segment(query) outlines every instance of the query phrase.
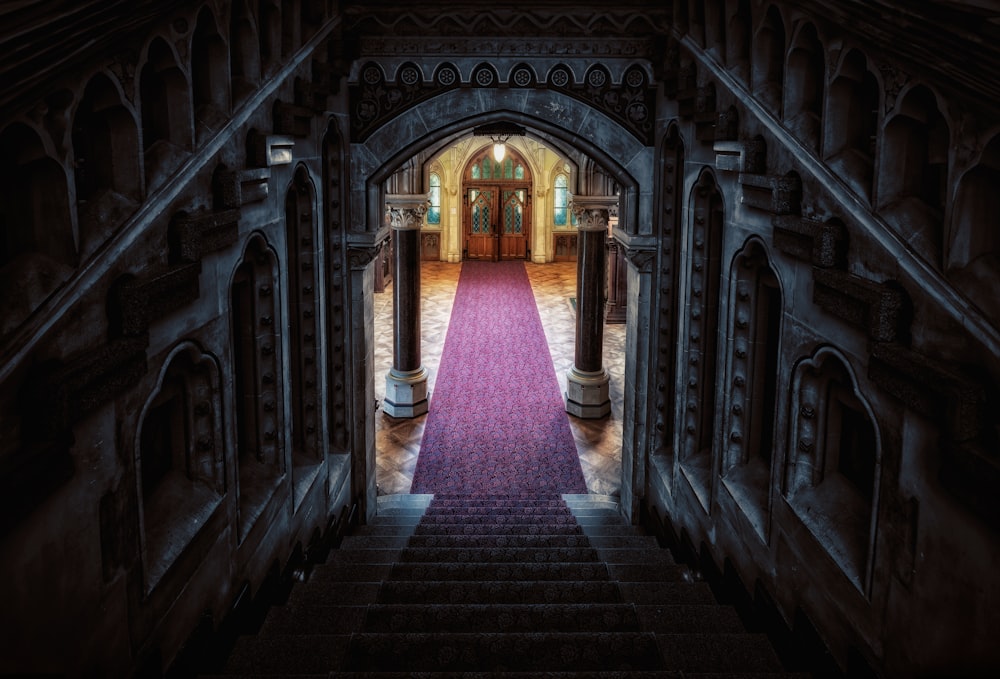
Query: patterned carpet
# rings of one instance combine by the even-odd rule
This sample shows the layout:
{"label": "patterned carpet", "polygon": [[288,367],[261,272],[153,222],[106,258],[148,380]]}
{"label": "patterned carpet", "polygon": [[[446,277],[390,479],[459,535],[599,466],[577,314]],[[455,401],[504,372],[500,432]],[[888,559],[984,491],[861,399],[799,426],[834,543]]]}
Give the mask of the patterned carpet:
{"label": "patterned carpet", "polygon": [[411,488],[411,493],[587,493],[574,441],[528,278],[522,262],[465,262],[463,266]]}

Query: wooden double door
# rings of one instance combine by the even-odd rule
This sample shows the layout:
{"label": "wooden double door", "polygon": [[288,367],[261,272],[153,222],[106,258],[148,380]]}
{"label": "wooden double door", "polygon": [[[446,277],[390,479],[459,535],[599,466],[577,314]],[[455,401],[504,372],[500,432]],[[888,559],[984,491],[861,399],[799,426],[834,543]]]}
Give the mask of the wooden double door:
{"label": "wooden double door", "polygon": [[494,261],[509,259],[527,259],[530,254],[529,239],[530,233],[530,185],[487,184],[467,185],[464,210],[465,258]]}

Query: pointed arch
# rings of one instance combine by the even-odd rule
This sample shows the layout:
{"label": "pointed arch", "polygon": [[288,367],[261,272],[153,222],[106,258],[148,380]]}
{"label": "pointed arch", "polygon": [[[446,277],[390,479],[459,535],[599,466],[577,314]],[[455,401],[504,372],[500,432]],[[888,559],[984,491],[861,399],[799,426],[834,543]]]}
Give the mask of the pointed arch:
{"label": "pointed arch", "polygon": [[849,184],[856,193],[871,203],[874,193],[874,167],[881,109],[881,89],[865,55],[859,49],[851,49],[842,57],[829,88],[824,123],[823,155],[832,168]]}

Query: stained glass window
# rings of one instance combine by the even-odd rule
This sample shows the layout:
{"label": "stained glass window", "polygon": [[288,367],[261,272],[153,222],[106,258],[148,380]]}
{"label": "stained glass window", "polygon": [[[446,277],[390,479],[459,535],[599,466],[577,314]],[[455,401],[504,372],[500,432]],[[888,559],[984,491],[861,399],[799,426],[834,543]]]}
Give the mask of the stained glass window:
{"label": "stained glass window", "polygon": [[427,224],[439,225],[441,221],[441,181],[440,176],[436,173],[431,173],[429,180],[429,191],[428,195],[429,205],[427,215]]}
{"label": "stained glass window", "polygon": [[557,226],[567,226],[567,221],[569,192],[567,175],[562,174],[558,174],[555,179],[553,194],[553,202],[554,208],[553,223]]}

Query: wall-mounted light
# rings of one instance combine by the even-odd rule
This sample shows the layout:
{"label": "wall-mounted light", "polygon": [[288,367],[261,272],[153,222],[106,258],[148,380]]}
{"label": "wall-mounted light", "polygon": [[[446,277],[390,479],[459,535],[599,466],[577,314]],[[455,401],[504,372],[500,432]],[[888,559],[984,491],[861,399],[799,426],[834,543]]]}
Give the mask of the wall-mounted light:
{"label": "wall-mounted light", "polygon": [[250,145],[253,156],[253,162],[256,167],[268,167],[290,164],[294,161],[294,138],[289,136],[253,134]]}
{"label": "wall-mounted light", "polygon": [[493,157],[499,163],[504,159],[506,152],[506,142],[513,136],[525,136],[525,128],[514,123],[500,121],[477,126],[473,131],[473,136],[489,136],[493,144]]}

